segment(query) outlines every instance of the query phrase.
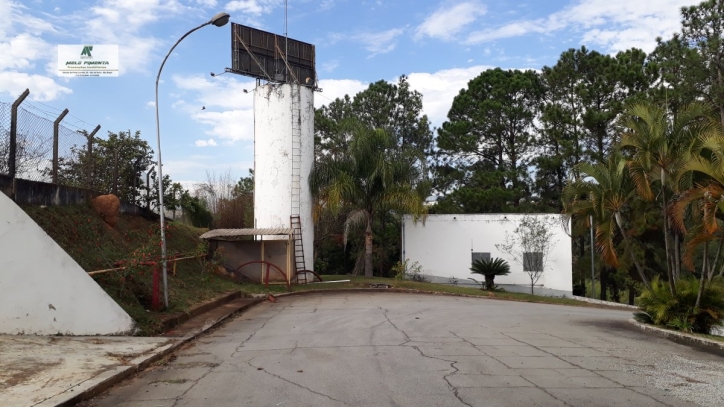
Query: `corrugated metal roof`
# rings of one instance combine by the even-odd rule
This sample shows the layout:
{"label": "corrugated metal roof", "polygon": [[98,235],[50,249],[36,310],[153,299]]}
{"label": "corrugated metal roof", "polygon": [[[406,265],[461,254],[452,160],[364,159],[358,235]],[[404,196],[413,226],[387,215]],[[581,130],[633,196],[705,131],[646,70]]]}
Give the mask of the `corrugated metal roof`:
{"label": "corrugated metal roof", "polygon": [[246,229],[216,229],[205,233],[200,236],[201,239],[210,240],[235,240],[244,236],[267,235],[289,235],[293,234],[293,230],[290,228],[248,228]]}

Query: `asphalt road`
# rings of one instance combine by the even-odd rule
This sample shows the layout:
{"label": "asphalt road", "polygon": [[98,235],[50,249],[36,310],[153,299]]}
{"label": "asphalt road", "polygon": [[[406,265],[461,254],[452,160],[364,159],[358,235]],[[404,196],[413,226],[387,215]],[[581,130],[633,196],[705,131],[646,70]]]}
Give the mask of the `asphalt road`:
{"label": "asphalt road", "polygon": [[93,406],[145,407],[190,406],[515,406],[724,406],[724,358],[638,331],[626,321],[632,316],[629,311],[524,303],[497,300],[411,294],[351,293],[290,297],[257,306],[177,352],[166,364],[155,366],[89,403]]}

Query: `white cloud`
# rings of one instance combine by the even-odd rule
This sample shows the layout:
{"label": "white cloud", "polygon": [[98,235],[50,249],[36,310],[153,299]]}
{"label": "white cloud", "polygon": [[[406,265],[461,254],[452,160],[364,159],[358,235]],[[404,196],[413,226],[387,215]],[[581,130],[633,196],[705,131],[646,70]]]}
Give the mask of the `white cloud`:
{"label": "white cloud", "polygon": [[241,13],[250,14],[257,16],[271,12],[275,6],[276,7],[282,4],[282,0],[237,0],[231,1],[224,8],[229,12],[233,12],[240,11]]}
{"label": "white cloud", "polygon": [[177,0],[101,0],[99,4],[71,18],[85,26],[85,41],[89,40],[98,43],[119,44],[119,56],[120,60],[119,75],[131,71],[146,72],[148,64],[156,59],[152,58],[154,51],[160,47],[162,41],[154,36],[145,32],[146,28],[165,17],[178,15],[194,10],[190,7],[183,5]]}
{"label": "white cloud", "polygon": [[217,0],[196,0],[196,3],[201,4],[199,5],[210,7],[214,7],[218,4]]}
{"label": "white cloud", "polygon": [[27,69],[34,68],[34,61],[41,59],[50,59],[53,47],[40,38],[26,33],[22,33],[13,37],[0,40],[0,70],[9,69]]}
{"label": "white cloud", "polygon": [[357,80],[345,79],[328,79],[319,81],[319,87],[323,89],[323,92],[319,93],[315,93],[315,107],[318,108],[324,105],[328,105],[332,101],[338,98],[342,98],[346,95],[353,96],[368,87],[368,84]]}
{"label": "white cloud", "polygon": [[207,140],[196,140],[195,142],[195,146],[198,147],[207,147],[211,146],[213,147],[218,145],[214,139],[211,139]]}
{"label": "white cloud", "polygon": [[395,39],[405,31],[400,28],[394,28],[385,31],[364,33],[353,36],[353,39],[363,44],[364,48],[371,53],[369,57],[390,52],[394,50],[397,44]]}
{"label": "white cloud", "polygon": [[[459,68],[443,70],[432,73],[416,72],[408,75],[408,80],[412,89],[419,91],[423,96],[423,113],[427,115],[434,126],[439,126],[445,121],[453,100],[458,94],[461,89],[466,88],[469,81],[477,76],[483,71],[493,67],[480,65],[466,68]],[[324,105],[328,105],[331,101],[348,95],[352,97],[367,88],[370,84],[356,80],[339,79],[335,80],[320,80],[320,87],[324,90],[321,94],[315,94],[315,107],[318,108]],[[398,79],[394,78],[389,82],[396,83]]]}
{"label": "white cloud", "polygon": [[481,16],[486,13],[486,7],[477,1],[466,1],[450,7],[448,3],[443,5],[431,15],[427,17],[423,23],[416,30],[415,38],[419,40],[424,37],[438,38],[445,40],[450,40],[465,27],[474,22]]}
{"label": "white cloud", "polygon": [[450,108],[455,97],[459,94],[460,90],[466,88],[469,81],[478,76],[482,71],[493,68],[490,66],[475,66],[467,68],[459,68],[443,70],[432,73],[411,73],[408,77],[411,88],[420,92],[423,96],[423,111],[428,117],[434,126],[440,126],[446,119]]}
{"label": "white cloud", "polygon": [[628,0],[578,0],[573,4],[544,18],[511,22],[498,27],[481,30],[471,33],[467,39],[468,43],[475,44],[531,34],[546,34],[565,29],[571,29],[582,33],[581,42],[602,46],[612,53],[635,46],[650,52],[655,46],[655,40],[657,36],[667,37],[679,28],[681,6],[700,4],[700,0],[661,0],[646,2],[640,2]]}
{"label": "white cloud", "polygon": [[72,90],[57,83],[51,78],[46,76],[21,72],[5,71],[0,71],[0,94],[5,94],[11,97],[14,101],[25,89],[29,89],[31,93],[31,98],[40,101],[48,101],[56,99],[62,95],[72,93]]}
{"label": "white cloud", "polygon": [[150,108],[155,108],[156,104],[155,101],[148,101],[146,104],[147,107]]}

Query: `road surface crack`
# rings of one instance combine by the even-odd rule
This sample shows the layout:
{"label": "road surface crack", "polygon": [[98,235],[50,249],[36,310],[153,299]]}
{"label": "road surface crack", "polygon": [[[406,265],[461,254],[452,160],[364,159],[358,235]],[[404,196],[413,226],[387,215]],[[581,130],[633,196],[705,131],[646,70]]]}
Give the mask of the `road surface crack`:
{"label": "road surface crack", "polygon": [[245,363],[256,370],[260,370],[267,374],[271,376],[298,387],[308,391],[312,393],[326,398],[333,401],[349,406],[350,404],[338,399],[336,399],[326,394],[316,391],[305,386],[268,371],[265,369],[254,365],[249,361]]}

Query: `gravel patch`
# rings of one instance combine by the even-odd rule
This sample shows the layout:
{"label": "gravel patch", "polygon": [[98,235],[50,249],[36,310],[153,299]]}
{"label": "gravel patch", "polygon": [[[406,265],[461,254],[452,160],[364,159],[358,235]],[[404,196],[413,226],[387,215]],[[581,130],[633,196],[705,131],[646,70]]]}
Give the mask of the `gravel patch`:
{"label": "gravel patch", "polygon": [[676,397],[696,403],[702,406],[724,406],[724,363],[708,361],[694,360],[684,356],[668,354],[657,352],[648,352],[644,354],[639,352],[636,356],[637,365],[619,363],[622,369],[639,377],[644,377],[647,383]]}

